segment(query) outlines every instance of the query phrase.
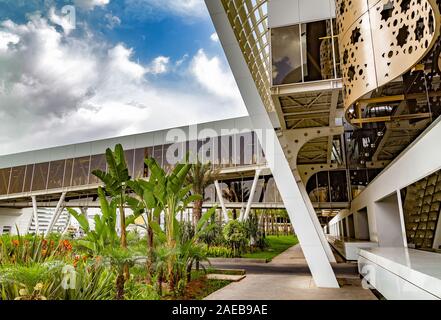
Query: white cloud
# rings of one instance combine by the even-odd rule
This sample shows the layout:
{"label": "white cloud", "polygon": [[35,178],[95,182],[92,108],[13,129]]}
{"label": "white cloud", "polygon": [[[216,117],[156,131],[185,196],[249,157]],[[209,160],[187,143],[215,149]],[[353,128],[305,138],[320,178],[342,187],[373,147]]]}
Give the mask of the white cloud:
{"label": "white cloud", "polygon": [[152,62],[149,68],[149,71],[154,74],[162,74],[168,72],[169,68],[168,66],[169,66],[170,59],[169,57],[159,56],[160,57],[156,57]]}
{"label": "white cloud", "polygon": [[108,12],[105,16],[106,21],[107,19],[107,25],[106,23],[107,28],[112,29],[113,29],[118,26],[121,25],[121,20],[120,18],[109,13]]}
{"label": "white cloud", "polygon": [[210,36],[210,38],[213,42],[217,43],[219,42],[219,38],[217,33],[216,32],[214,33]]}
{"label": "white cloud", "polygon": [[123,44],[111,45],[98,41],[92,34],[82,39],[67,36],[64,32],[59,31],[46,19],[35,16],[26,24],[18,24],[8,21],[0,23],[0,85],[0,114],[2,121],[0,128],[0,154],[60,145],[161,129],[229,117],[245,115],[245,110],[235,87],[233,79],[218,57],[208,58],[202,50],[191,60],[189,78],[176,84],[166,86],[157,84],[153,75],[169,71],[170,58],[161,56],[144,65],[134,61],[134,51]]}
{"label": "white cloud", "polygon": [[79,7],[83,9],[90,10],[94,9],[96,7],[102,7],[107,5],[108,3],[109,5],[110,0],[74,0],[74,4]]}
{"label": "white cloud", "polygon": [[20,39],[19,38],[17,35],[6,32],[0,31],[0,51],[6,52],[11,44],[12,45],[13,45],[18,43]]}
{"label": "white cloud", "polygon": [[65,34],[69,35],[71,31],[75,29],[75,25],[73,23],[69,18],[69,15],[61,16],[57,15],[55,12],[55,8],[51,7],[48,14],[49,20],[53,23],[62,27]]}
{"label": "white cloud", "polygon": [[222,98],[232,99],[237,102],[242,101],[236,84],[234,78],[229,70],[222,66],[220,58],[216,56],[209,58],[204,51],[205,50],[200,49],[195,57],[193,58],[191,70],[195,77],[202,87],[206,89],[207,91],[216,95]]}

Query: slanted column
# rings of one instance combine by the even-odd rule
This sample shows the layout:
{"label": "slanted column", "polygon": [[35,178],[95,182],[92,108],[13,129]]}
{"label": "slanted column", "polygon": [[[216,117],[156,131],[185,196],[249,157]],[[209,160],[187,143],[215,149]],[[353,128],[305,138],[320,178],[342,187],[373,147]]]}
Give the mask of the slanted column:
{"label": "slanted column", "polygon": [[35,232],[38,236],[39,232],[39,227],[38,210],[37,205],[36,196],[31,196],[33,209],[33,216],[35,227]]}
{"label": "slanted column", "polygon": [[63,204],[65,199],[66,193],[62,193],[55,209],[54,215],[53,215],[51,220],[49,224],[46,232],[46,236],[48,236],[52,230],[59,218],[64,208]]}
{"label": "slanted column", "polygon": [[253,182],[252,187],[250,191],[249,199],[247,205],[244,216],[244,220],[246,221],[248,219],[251,208],[251,207],[256,189],[258,181],[260,176],[261,170],[259,169],[257,169],[255,173],[255,176]]}
{"label": "slanted column", "polygon": [[216,181],[214,182],[217,195],[219,199],[219,201],[221,205],[222,211],[224,218],[225,222],[228,222],[229,220],[228,214],[226,209],[223,197],[219,184],[218,180],[214,180]]}

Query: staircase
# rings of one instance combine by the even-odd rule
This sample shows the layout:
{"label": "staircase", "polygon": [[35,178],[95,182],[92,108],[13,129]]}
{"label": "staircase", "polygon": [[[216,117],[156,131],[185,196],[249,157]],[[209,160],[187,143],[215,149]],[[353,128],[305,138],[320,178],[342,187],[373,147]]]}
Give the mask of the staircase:
{"label": "staircase", "polygon": [[[50,222],[54,214],[55,210],[54,208],[40,208],[37,210],[39,225],[39,234],[45,234],[48,228]],[[58,220],[53,227],[52,232],[63,233],[70,224],[70,214],[64,209]],[[36,231],[35,221],[33,217],[32,217],[30,225],[28,229],[28,233],[35,233]]]}

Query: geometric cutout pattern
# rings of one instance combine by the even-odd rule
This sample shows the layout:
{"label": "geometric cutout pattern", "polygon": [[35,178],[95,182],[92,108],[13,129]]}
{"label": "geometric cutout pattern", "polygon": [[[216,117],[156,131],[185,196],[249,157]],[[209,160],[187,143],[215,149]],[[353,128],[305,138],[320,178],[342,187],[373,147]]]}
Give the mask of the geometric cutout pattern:
{"label": "geometric cutout pattern", "polygon": [[418,63],[431,49],[439,36],[440,26],[440,13],[435,0],[336,0],[337,24],[340,30],[340,53],[342,57],[342,73],[344,88],[344,102],[345,108],[349,108],[354,102],[374,90],[402,75]]}

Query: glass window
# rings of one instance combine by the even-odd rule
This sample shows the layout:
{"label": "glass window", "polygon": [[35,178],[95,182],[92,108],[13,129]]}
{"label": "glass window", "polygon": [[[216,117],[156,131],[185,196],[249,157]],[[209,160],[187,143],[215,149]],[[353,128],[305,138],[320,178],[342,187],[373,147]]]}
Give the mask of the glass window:
{"label": "glass window", "polygon": [[107,163],[106,162],[106,156],[103,154],[99,155],[93,155],[91,158],[90,171],[90,175],[89,184],[93,184],[101,182],[99,178],[92,174],[92,171],[96,170],[100,170],[104,172],[106,172]]}
{"label": "glass window", "polygon": [[272,28],[271,33],[272,67],[272,75],[273,85],[277,85],[295,83],[302,81],[300,35],[300,26],[297,25],[279,28]]}
{"label": "glass window", "polygon": [[72,179],[73,163],[73,159],[67,159],[65,163],[65,171],[63,183],[63,187],[70,187],[71,185]]}
{"label": "glass window", "polygon": [[72,181],[72,186],[79,186],[86,185],[88,184],[89,176],[90,158],[91,157],[87,156],[86,157],[76,158],[74,160],[74,165]]}
{"label": "glass window", "polygon": [[0,169],[0,193],[1,195],[5,195],[8,193],[8,189],[9,183],[10,173],[11,169],[10,168],[6,168],[4,169]]}
{"label": "glass window", "polygon": [[32,176],[33,178],[34,165],[32,164],[26,166],[25,174],[25,178],[23,192],[30,192],[31,190]]}
{"label": "glass window", "polygon": [[21,193],[23,190],[24,180],[25,176],[26,166],[18,166],[20,167],[16,167],[12,168],[11,179],[9,187],[9,194]]}
{"label": "glass window", "polygon": [[331,171],[329,172],[330,178],[330,185],[331,201],[334,202],[344,202],[348,201],[348,195],[347,184],[346,171]]}
{"label": "glass window", "polygon": [[144,175],[144,172],[147,173],[146,165],[145,165],[144,161],[147,155],[146,152],[147,152],[145,148],[135,149],[134,167],[133,178],[136,179],[141,178],[145,176],[146,178],[147,174]]}
{"label": "glass window", "polygon": [[325,171],[317,173],[317,183],[318,201],[321,202],[328,202],[330,201],[329,190],[329,181],[328,172]]}
{"label": "glass window", "polygon": [[49,163],[38,163],[40,164],[35,164],[33,177],[32,184],[32,191],[34,191],[45,190],[47,186]]}
{"label": "glass window", "polygon": [[65,160],[62,160],[58,161],[54,161],[50,163],[49,176],[48,184],[47,188],[50,189],[61,188],[63,184],[63,178],[65,166]]}
{"label": "glass window", "polygon": [[302,43],[304,66],[303,71],[304,81],[314,81],[334,78],[334,64],[331,25],[331,20],[322,20],[301,25],[302,31]]}

